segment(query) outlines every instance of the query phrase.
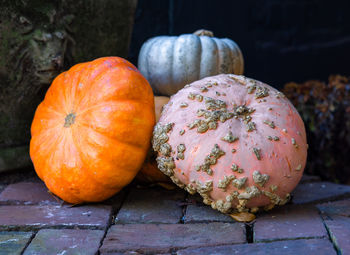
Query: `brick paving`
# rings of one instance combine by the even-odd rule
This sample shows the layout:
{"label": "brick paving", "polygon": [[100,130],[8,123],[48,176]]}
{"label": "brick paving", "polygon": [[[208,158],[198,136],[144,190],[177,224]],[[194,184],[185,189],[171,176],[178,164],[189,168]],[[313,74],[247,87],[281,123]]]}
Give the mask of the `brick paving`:
{"label": "brick paving", "polygon": [[100,230],[91,230],[69,229],[43,229],[38,232],[27,248],[24,252],[24,255],[36,255],[59,254],[74,254],[89,255],[93,255],[97,253],[102,239],[104,235],[104,231]]}
{"label": "brick paving", "polygon": [[307,206],[287,205],[260,216],[254,225],[254,242],[262,242],[287,239],[312,238],[323,238],[327,236],[327,232],[316,208],[314,207]]}
{"label": "brick paving", "polygon": [[112,226],[109,230],[101,248],[102,253],[116,252],[139,251],[150,253],[160,253],[169,252],[174,249],[190,247],[209,246],[213,246],[227,244],[244,243],[246,240],[245,229],[244,224],[238,223],[231,224],[227,223],[199,223],[195,224],[138,224],[116,225]]}
{"label": "brick paving", "polygon": [[49,193],[44,183],[42,182],[32,183],[34,182],[18,182],[20,183],[11,184],[6,187],[0,194],[0,204],[19,204],[17,205],[23,204],[27,205],[34,204],[60,204],[59,200]]}
{"label": "brick paving", "polygon": [[213,222],[231,222],[231,223],[235,222],[232,218],[224,214],[223,214],[216,210],[213,210],[211,207],[203,205],[188,205],[186,209],[186,213],[184,219],[184,223],[192,223]]}
{"label": "brick paving", "polygon": [[2,255],[15,254],[20,254],[24,249],[29,242],[34,233],[32,232],[17,232],[13,231],[9,232],[3,231],[4,232],[0,232],[0,254]]}
{"label": "brick paving", "polygon": [[132,189],[122,207],[118,213],[115,221],[120,224],[125,223],[179,223],[182,215],[182,208],[179,203],[184,200],[186,193],[178,190],[172,191],[165,190],[161,188],[154,188],[152,189]]}
{"label": "brick paving", "polygon": [[327,228],[329,232],[330,237],[334,244],[338,252],[342,254],[350,254],[350,218],[348,217],[339,216],[335,216],[333,215],[331,219],[325,220],[325,223]]}
{"label": "brick paving", "polygon": [[336,215],[350,217],[350,199],[346,199],[348,200],[343,200],[332,202],[323,203],[318,205],[317,206],[317,207],[322,215],[325,216],[329,216]]}
{"label": "brick paving", "polygon": [[327,240],[323,239],[298,239],[300,240],[279,241],[264,243],[254,243],[234,245],[228,245],[212,247],[191,248],[177,251],[176,255],[196,255],[213,254],[218,255],[239,254],[262,255],[287,255],[304,254],[331,255],[335,255],[337,254],[333,247],[332,243]]}
{"label": "brick paving", "polygon": [[315,182],[311,183],[300,183],[292,193],[293,197],[293,203],[298,204],[318,203],[323,202],[338,200],[344,197],[350,197],[350,185],[341,185],[333,183],[327,182]]}
{"label": "brick paving", "polygon": [[76,227],[80,228],[99,229],[103,229],[107,228],[109,221],[112,207],[103,205],[89,205],[72,207],[68,206],[35,206],[31,205],[25,206],[9,205],[9,206],[0,206],[0,230],[33,230],[45,228],[72,228]]}
{"label": "brick paving", "polygon": [[71,206],[59,200],[50,194],[42,182],[34,178],[0,183],[0,254],[149,254],[170,254],[174,255],[197,254],[318,254],[350,254],[350,186],[325,182],[321,182],[318,177],[304,176],[302,181],[293,193],[293,200],[288,205],[274,209],[268,212],[260,212],[252,223],[238,223],[228,216],[220,213],[203,204],[198,196],[192,196],[179,189],[169,191],[158,187],[139,188],[135,183],[130,185],[114,197],[102,203]]}

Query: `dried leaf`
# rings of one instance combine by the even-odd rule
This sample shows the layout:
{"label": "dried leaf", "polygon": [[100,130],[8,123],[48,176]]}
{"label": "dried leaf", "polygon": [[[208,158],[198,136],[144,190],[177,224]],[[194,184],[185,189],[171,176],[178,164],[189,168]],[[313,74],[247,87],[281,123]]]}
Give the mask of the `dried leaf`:
{"label": "dried leaf", "polygon": [[157,185],[162,187],[163,188],[167,190],[172,190],[176,189],[176,186],[172,184],[169,183],[159,182],[158,181]]}
{"label": "dried leaf", "polygon": [[237,213],[229,214],[230,217],[239,222],[249,222],[253,221],[256,217],[254,214],[247,212],[241,212]]}

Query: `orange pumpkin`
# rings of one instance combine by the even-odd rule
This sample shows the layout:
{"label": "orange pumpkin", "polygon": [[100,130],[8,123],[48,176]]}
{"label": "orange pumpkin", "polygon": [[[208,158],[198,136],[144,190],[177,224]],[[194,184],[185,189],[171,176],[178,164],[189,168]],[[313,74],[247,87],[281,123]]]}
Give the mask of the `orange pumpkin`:
{"label": "orange pumpkin", "polygon": [[[157,166],[156,158],[156,154],[152,148],[150,148],[147,155],[146,159],[142,167],[137,176],[137,179],[142,182],[171,182],[169,178],[160,171]],[[156,121],[158,121],[160,117],[162,110],[163,106],[168,103],[170,99],[169,97],[161,96],[155,96],[154,99],[155,107],[155,111]]]}
{"label": "orange pumpkin", "polygon": [[169,102],[170,98],[165,96],[155,96],[154,99],[155,106],[155,110],[156,122],[158,122],[159,118],[160,118],[163,107],[165,105]]}
{"label": "orange pumpkin", "polygon": [[153,150],[149,152],[153,152],[148,156],[147,157],[141,169],[137,175],[137,180],[143,183],[171,183],[171,182],[170,178],[161,172],[158,168],[156,160],[156,154],[155,156],[153,151]]}
{"label": "orange pumpkin", "polygon": [[30,155],[38,176],[43,180],[50,191],[67,202],[72,203],[92,202],[101,201],[110,197],[119,191],[133,179],[142,165],[149,147],[150,140],[155,120],[153,94],[150,86],[147,81],[133,65],[124,59],[116,57],[105,57],[89,62],[78,64],[55,78],[43,101],[38,107],[35,114],[31,129]]}

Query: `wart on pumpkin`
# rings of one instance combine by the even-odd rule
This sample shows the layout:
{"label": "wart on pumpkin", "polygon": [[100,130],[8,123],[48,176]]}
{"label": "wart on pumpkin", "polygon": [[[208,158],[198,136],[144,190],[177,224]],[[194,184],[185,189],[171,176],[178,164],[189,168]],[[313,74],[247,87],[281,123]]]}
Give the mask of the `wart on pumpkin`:
{"label": "wart on pumpkin", "polygon": [[[193,106],[182,109],[173,109],[172,114],[181,111],[181,116],[191,116],[180,120],[188,124],[189,129],[197,128],[190,133],[186,128],[186,135],[180,140],[196,138],[200,141],[210,142],[211,137],[217,139],[217,148],[223,152],[229,150],[233,153],[240,149],[239,155],[225,154],[218,159],[212,151],[204,152],[204,162],[187,170],[182,168],[183,172],[191,171],[191,182],[187,184],[181,177],[181,173],[175,172],[175,176],[184,182],[182,186],[189,192],[193,193],[198,192],[203,196],[203,202],[222,212],[256,212],[258,207],[271,208],[276,204],[280,205],[286,202],[288,198],[284,190],[279,190],[279,194],[274,194],[277,189],[277,176],[273,175],[273,178],[254,169],[246,168],[244,163],[238,157],[251,157],[258,165],[262,158],[261,152],[267,145],[271,146],[270,141],[280,141],[279,136],[263,134],[266,129],[262,129],[257,132],[250,133],[238,131],[237,136],[242,142],[236,143],[237,149],[229,144],[235,140],[236,129],[233,133],[232,127],[240,127],[235,119],[239,120],[250,132],[258,127],[256,123],[263,123],[274,129],[281,123],[280,119],[291,116],[283,116],[283,111],[279,112],[279,118],[275,119],[275,115],[271,116],[272,107],[268,107],[271,100],[274,105],[276,100],[268,96],[276,93],[275,89],[256,81],[251,81],[243,76],[230,76],[249,84],[246,88],[231,78],[227,79],[229,75],[221,75],[214,78],[217,85],[213,85],[213,81],[209,78],[193,83],[190,90],[184,91],[178,99],[176,94],[171,99],[178,105],[189,93],[193,93],[193,101],[202,92],[210,92],[210,97],[203,97],[203,104],[194,102]],[[280,143],[277,149],[279,156],[275,153],[273,159],[277,165],[281,157],[294,155],[289,142],[285,139],[286,144]],[[237,105],[233,100],[236,89],[240,89],[247,96],[244,101],[249,103]],[[202,193],[198,185],[203,185],[205,179],[215,184],[210,192]],[[215,166],[218,161],[227,172],[224,164],[228,162],[230,168],[234,157],[235,164],[230,175]],[[194,149],[189,147],[185,160],[181,162],[182,166],[193,163],[194,155],[188,153]],[[177,145],[176,140],[182,134],[173,132],[166,134],[172,139],[167,142],[173,146]],[[250,138],[262,136],[265,140],[254,139],[254,146],[244,146],[248,133]],[[224,101],[217,98],[219,95],[214,92],[218,91],[220,95],[226,94],[229,96]],[[213,132],[213,136],[202,135],[201,131]],[[304,135],[298,140],[299,146],[303,145]],[[266,198],[260,200],[259,196],[268,197],[270,202],[266,204]],[[298,169],[294,168],[292,175],[299,175]],[[215,91],[209,91],[211,86],[219,86]],[[263,187],[269,181],[268,191],[264,191]],[[265,103],[260,107],[256,106],[260,100]],[[296,178],[290,178],[287,182],[294,183]],[[304,163],[301,156],[301,161],[300,172]],[[245,169],[244,173],[238,164],[242,165]],[[167,121],[171,120],[171,116],[166,116]],[[284,104],[289,105],[287,100],[283,100]],[[261,119],[261,111],[265,113]],[[244,189],[239,193],[237,189]],[[302,132],[303,128],[296,129]],[[201,183],[199,181],[196,177],[201,178]],[[277,175],[281,172],[275,171]],[[258,108],[250,107],[254,105]],[[196,153],[196,157],[201,156]],[[281,181],[283,176],[279,176]],[[256,110],[257,114],[253,114]]]}

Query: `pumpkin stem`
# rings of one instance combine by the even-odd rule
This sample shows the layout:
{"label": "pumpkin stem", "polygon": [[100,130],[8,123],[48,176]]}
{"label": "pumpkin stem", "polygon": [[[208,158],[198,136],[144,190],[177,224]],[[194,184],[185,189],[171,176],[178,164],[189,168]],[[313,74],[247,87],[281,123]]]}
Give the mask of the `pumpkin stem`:
{"label": "pumpkin stem", "polygon": [[64,128],[65,126],[66,128],[71,126],[75,121],[75,117],[76,117],[75,113],[72,113],[68,114],[65,118]]}
{"label": "pumpkin stem", "polygon": [[203,36],[214,37],[214,36],[213,32],[208,30],[202,29],[196,31],[192,34],[199,36]]}

